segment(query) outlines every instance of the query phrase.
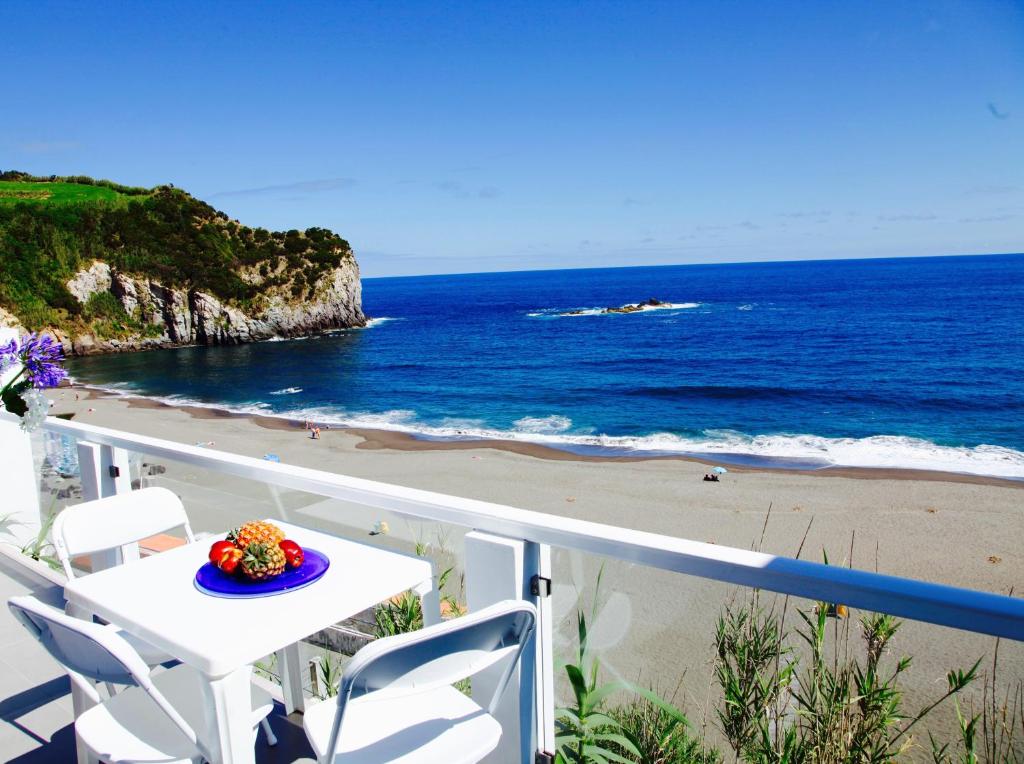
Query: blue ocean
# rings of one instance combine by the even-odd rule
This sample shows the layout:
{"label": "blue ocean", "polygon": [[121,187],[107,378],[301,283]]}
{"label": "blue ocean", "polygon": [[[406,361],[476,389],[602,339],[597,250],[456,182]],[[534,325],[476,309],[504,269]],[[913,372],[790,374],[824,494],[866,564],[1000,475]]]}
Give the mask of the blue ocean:
{"label": "blue ocean", "polygon": [[[70,371],[80,381],[125,393],[322,422],[408,431],[429,438],[504,438],[531,441],[587,453],[712,455],[718,462],[810,467],[835,465],[935,469],[1024,479],[1024,256],[1008,255],[622,268],[364,279],[364,307],[372,325],[316,338],[225,347],[201,347],[76,359]],[[601,310],[651,299],[667,303],[631,313],[605,313]]]}

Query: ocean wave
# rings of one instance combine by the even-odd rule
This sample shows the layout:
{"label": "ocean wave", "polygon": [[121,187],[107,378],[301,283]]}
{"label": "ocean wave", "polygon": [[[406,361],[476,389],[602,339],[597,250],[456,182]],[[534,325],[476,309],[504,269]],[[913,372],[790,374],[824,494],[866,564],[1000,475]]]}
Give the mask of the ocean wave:
{"label": "ocean wave", "polygon": [[699,436],[684,436],[665,432],[628,436],[567,432],[572,426],[571,419],[557,414],[544,417],[524,417],[515,422],[512,429],[489,427],[474,419],[448,419],[437,425],[423,422],[413,410],[399,409],[377,412],[348,412],[328,407],[307,407],[275,412],[267,403],[219,404],[176,396],[143,396],[122,387],[89,385],[128,398],[145,397],[175,406],[190,406],[299,421],[308,420],[340,427],[390,430],[433,439],[507,440],[534,443],[581,453],[642,456],[679,455],[753,466],[792,467],[803,469],[842,467],[935,471],[1024,480],[1024,452],[1001,446],[984,444],[973,447],[940,445],[922,438],[894,435],[878,435],[861,438],[831,438],[808,434],[749,435],[731,430],[707,430]]}
{"label": "ocean wave", "polygon": [[1024,452],[993,445],[970,447],[943,446],[927,440],[907,436],[879,435],[862,438],[830,438],[807,434],[750,435],[730,430],[709,430],[694,438],[664,432],[633,436],[620,436],[567,432],[573,425],[565,416],[525,417],[516,421],[512,430],[483,426],[476,420],[460,420],[434,425],[419,420],[414,411],[394,410],[377,413],[343,412],[325,408],[270,414],[289,418],[305,418],[340,426],[391,430],[434,439],[454,439],[507,440],[534,443],[577,452],[612,455],[681,455],[750,465],[810,469],[836,467],[927,470],[1024,480]]}
{"label": "ocean wave", "polygon": [[630,315],[655,311],[674,310],[685,310],[700,307],[701,303],[692,302],[684,303],[665,303],[657,305],[640,305],[639,309],[626,313],[614,312],[605,307],[583,308],[569,310],[550,308],[526,313],[527,317],[551,318],[608,315]]}
{"label": "ocean wave", "polygon": [[[1024,452],[989,444],[970,447],[943,446],[923,439],[906,436],[879,435],[863,438],[831,438],[806,434],[751,435],[730,431],[707,431],[700,437],[689,437],[668,433],[656,433],[639,436],[618,436],[568,433],[561,429],[546,432],[520,427],[521,419],[516,424],[516,429],[435,427],[418,421],[404,412],[399,420],[389,412],[369,418],[357,414],[337,418],[337,424],[392,429],[435,438],[471,438],[523,441],[576,451],[640,456],[651,455],[682,455],[759,466],[794,467],[805,469],[836,467],[927,470],[1024,480]],[[526,418],[533,423],[572,424],[566,417]]]}
{"label": "ocean wave", "polygon": [[383,316],[384,317],[376,317],[368,319],[364,328],[372,328],[383,324],[387,322],[401,320],[400,318]]}
{"label": "ocean wave", "polygon": [[523,433],[538,434],[547,434],[560,433],[569,429],[572,425],[572,420],[567,417],[556,415],[552,415],[544,417],[524,417],[514,422],[514,426],[516,430]]}
{"label": "ocean wave", "polygon": [[236,414],[266,416],[274,415],[270,404],[259,401],[231,404],[220,402],[213,402],[201,400],[177,394],[163,396],[142,393],[135,388],[129,388],[125,383],[110,383],[104,384],[86,383],[85,387],[127,399],[142,399],[149,400],[175,407],[190,407],[211,409]]}
{"label": "ocean wave", "polygon": [[282,389],[271,392],[270,395],[275,395],[275,396],[296,394],[302,392],[304,388],[298,387],[288,387]]}
{"label": "ocean wave", "polygon": [[260,341],[263,342],[273,343],[282,342],[292,342],[305,341],[319,335],[306,335],[304,336],[274,336]]}

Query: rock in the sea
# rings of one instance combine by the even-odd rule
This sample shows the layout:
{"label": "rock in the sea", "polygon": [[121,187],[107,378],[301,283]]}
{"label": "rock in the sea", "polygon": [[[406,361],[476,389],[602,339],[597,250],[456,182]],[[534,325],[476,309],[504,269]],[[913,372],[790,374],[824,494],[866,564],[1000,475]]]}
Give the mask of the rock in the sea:
{"label": "rock in the sea", "polygon": [[635,304],[629,304],[616,308],[612,307],[604,309],[603,313],[633,313],[642,311],[646,308],[653,307],[659,307],[669,305],[669,303],[663,302],[655,298],[649,298],[647,301]]}

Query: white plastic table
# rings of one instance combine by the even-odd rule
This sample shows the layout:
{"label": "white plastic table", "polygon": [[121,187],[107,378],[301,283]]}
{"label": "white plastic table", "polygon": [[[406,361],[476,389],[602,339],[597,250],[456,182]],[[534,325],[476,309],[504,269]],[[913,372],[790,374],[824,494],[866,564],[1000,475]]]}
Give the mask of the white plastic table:
{"label": "white plastic table", "polygon": [[304,588],[269,597],[249,599],[226,599],[203,594],[194,585],[195,572],[207,561],[209,543],[191,544],[67,582],[66,598],[75,611],[96,614],[200,671],[208,679],[204,686],[209,723],[217,732],[221,763],[255,762],[249,715],[231,710],[248,708],[252,663],[274,652],[286,651],[283,679],[286,706],[301,705],[301,673],[296,642],[410,588],[424,596],[424,614],[428,623],[435,620],[437,591],[433,591],[432,567],[427,560],[340,538],[274,520],[287,537],[327,555],[331,565],[322,578]]}

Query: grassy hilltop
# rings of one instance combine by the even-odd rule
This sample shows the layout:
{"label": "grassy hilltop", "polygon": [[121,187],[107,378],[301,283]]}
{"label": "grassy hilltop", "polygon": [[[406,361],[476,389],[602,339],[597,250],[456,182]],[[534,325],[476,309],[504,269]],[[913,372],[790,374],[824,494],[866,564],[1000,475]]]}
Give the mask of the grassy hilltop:
{"label": "grassy hilltop", "polygon": [[12,171],[0,173],[0,305],[31,329],[53,327],[73,333],[88,331],[107,337],[144,328],[108,294],[96,294],[84,306],[68,290],[66,282],[97,259],[124,273],[152,279],[165,286],[199,290],[244,310],[256,309],[273,292],[299,301],[311,295],[318,278],[353,256],[348,241],[322,227],[282,232],[244,226],[182,190],[169,185],[146,189],[81,176],[41,178]]}

